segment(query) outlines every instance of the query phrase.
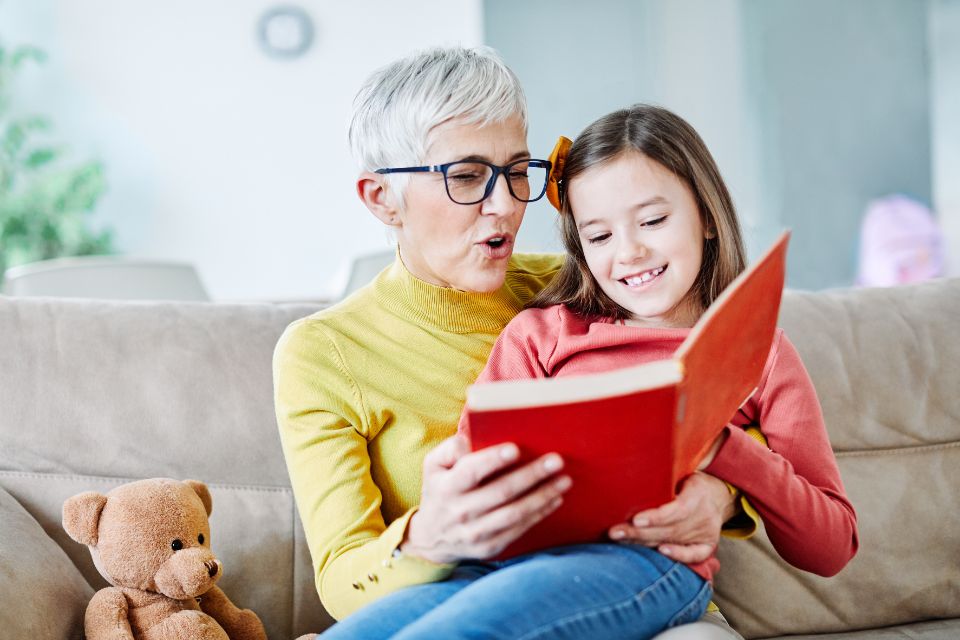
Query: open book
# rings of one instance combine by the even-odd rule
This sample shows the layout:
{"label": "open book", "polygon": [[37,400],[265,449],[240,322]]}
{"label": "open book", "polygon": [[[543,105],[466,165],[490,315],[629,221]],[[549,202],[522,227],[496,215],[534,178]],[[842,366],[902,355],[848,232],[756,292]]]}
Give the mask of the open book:
{"label": "open book", "polygon": [[465,433],[473,451],[504,442],[515,442],[521,450],[521,463],[555,450],[565,459],[565,472],[573,478],[573,487],[565,493],[563,505],[513,543],[500,555],[501,559],[541,548],[603,539],[610,526],[630,520],[638,511],[670,502],[680,481],[695,470],[717,436],[758,386],[774,339],[785,273],[785,259],[789,232],[783,233],[772,247],[724,290],[694,326],[672,358],[598,374],[474,384],[467,391]]}

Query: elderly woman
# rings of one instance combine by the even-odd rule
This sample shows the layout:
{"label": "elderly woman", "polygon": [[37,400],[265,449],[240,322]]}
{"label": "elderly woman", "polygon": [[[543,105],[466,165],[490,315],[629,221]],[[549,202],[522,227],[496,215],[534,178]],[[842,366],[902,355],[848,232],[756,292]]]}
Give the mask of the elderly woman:
{"label": "elderly woman", "polygon": [[[389,65],[372,76],[358,95],[350,131],[351,145],[362,166],[356,189],[365,206],[397,236],[398,258],[369,285],[338,304],[292,324],[278,343],[274,365],[277,415],[284,452],[316,573],[316,586],[325,608],[340,621],[323,636],[332,638],[507,637],[639,637],[665,586],[647,584],[628,553],[629,544],[600,543],[560,548],[505,561],[489,560],[559,505],[572,480],[563,473],[563,460],[552,454],[515,468],[518,450],[513,444],[472,452],[455,433],[467,389],[479,373],[500,330],[559,270],[559,256],[512,255],[526,204],[542,197],[550,165],[528,151],[526,102],[517,78],[490,49],[430,50]],[[720,480],[696,473],[673,502],[643,515],[647,525],[631,527],[632,543],[656,547],[678,561],[706,558],[718,540],[721,524],[736,512],[731,491]],[[728,627],[697,623],[690,638],[737,638]],[[680,616],[660,628],[688,621]]]}

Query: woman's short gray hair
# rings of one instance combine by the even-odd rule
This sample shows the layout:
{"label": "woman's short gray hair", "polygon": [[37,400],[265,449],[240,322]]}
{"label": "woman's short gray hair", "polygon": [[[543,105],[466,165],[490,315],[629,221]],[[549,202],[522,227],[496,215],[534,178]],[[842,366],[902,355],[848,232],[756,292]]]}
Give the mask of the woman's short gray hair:
{"label": "woman's short gray hair", "polygon": [[[362,170],[373,171],[379,168],[422,164],[426,152],[428,136],[433,128],[454,118],[481,126],[519,115],[526,131],[527,123],[526,99],[518,79],[494,50],[488,47],[452,47],[430,49],[418,52],[379,69],[368,78],[356,96],[348,136],[352,151]],[[408,174],[390,175],[392,185],[402,191]]]}

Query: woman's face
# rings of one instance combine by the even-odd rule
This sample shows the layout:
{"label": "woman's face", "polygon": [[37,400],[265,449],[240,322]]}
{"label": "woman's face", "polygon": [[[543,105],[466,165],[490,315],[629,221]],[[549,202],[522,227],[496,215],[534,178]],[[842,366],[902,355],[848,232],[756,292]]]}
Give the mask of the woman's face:
{"label": "woman's face", "polygon": [[692,326],[703,310],[689,294],[700,271],[705,233],[694,196],[684,182],[660,164],[639,153],[627,153],[599,166],[587,170],[571,181],[568,192],[586,262],[598,285],[610,298],[632,314],[628,322],[645,326],[672,327]]}
{"label": "woman's face", "polygon": [[[504,176],[499,176],[490,197],[479,203],[470,205],[455,204],[447,195],[442,173],[411,173],[405,192],[405,204],[398,212],[397,233],[401,257],[408,270],[416,277],[434,285],[475,292],[493,292],[502,285],[526,204],[511,197]],[[438,126],[430,133],[424,165],[433,165],[468,159],[478,159],[502,166],[514,160],[529,157],[524,128],[519,118],[513,117],[501,122],[482,126],[451,121]]]}

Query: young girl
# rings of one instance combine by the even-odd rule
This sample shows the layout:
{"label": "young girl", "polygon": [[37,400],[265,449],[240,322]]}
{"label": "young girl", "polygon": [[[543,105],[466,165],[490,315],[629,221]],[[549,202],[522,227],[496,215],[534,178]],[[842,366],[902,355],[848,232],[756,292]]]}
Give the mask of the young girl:
{"label": "young girl", "polygon": [[[559,275],[499,336],[478,382],[594,373],[670,357],[704,311],[745,266],[743,243],[733,204],[711,155],[690,125],[671,112],[644,104],[607,114],[587,127],[565,154],[564,138],[555,151],[557,185],[547,193],[560,213],[561,234],[568,256]],[[836,574],[855,554],[858,544],[855,512],[846,497],[828,439],[814,388],[792,343],[778,330],[758,389],[732,419],[699,468],[739,489],[763,519],[769,539],[782,557],[796,567],[825,576]],[[682,567],[709,584],[719,564],[714,556],[706,561]],[[634,521],[613,526],[608,533],[612,539],[630,543],[642,513]],[[656,556],[661,554],[638,545],[630,545]],[[656,565],[675,570],[670,561]]]}

